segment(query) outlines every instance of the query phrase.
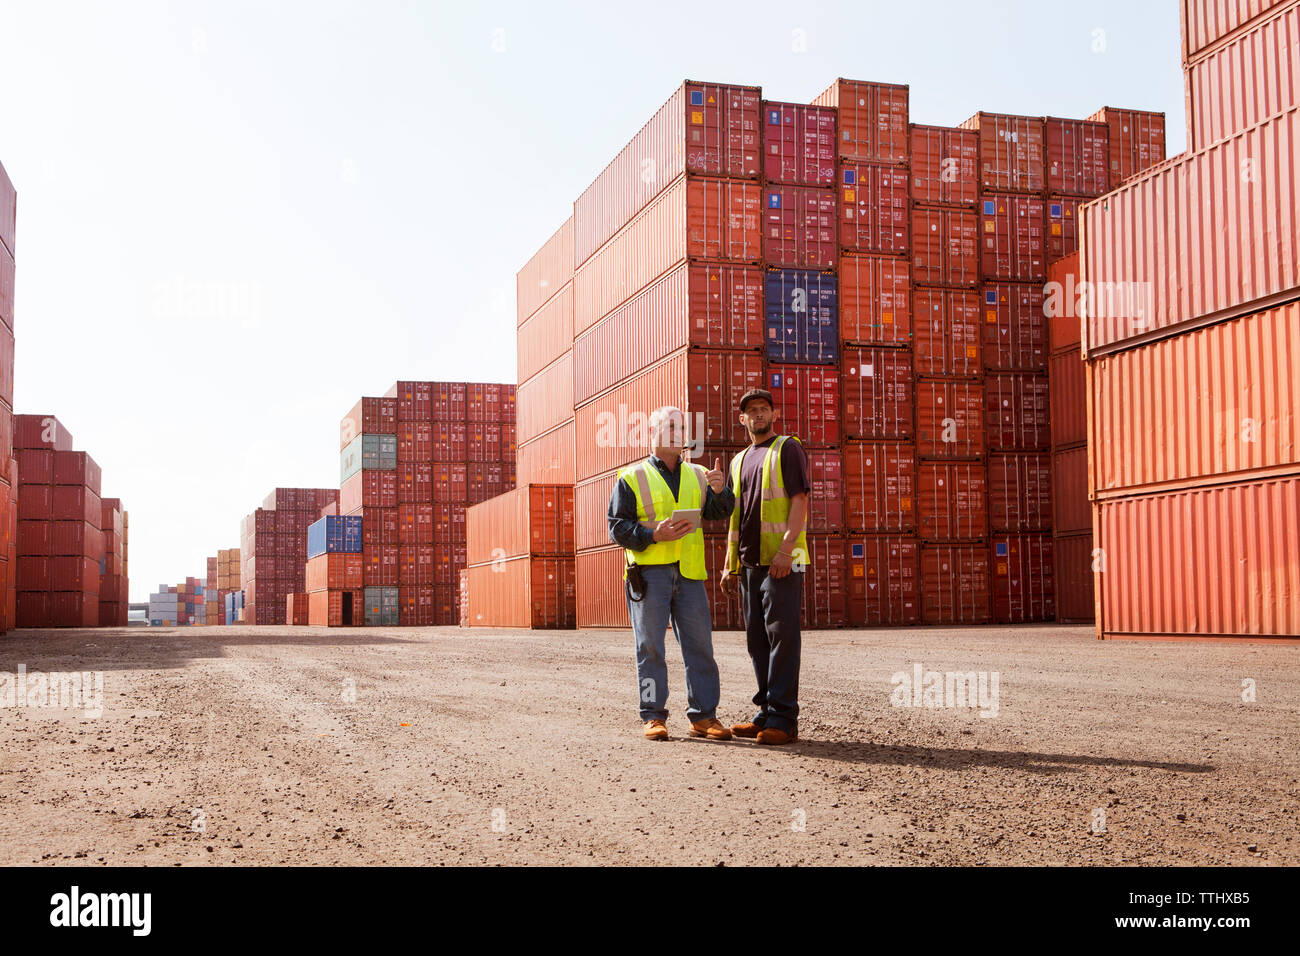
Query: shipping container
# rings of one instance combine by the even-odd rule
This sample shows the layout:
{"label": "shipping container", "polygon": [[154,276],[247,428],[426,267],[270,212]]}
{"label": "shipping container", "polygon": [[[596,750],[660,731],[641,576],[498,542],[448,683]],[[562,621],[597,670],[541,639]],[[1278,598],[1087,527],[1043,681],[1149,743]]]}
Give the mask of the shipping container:
{"label": "shipping container", "polygon": [[535,484],[571,484],[575,481],[574,422],[570,420],[557,428],[528,442],[521,441],[516,452],[516,481],[518,485]]}
{"label": "shipping container", "polygon": [[72,451],[74,442],[71,434],[61,422],[53,415],[36,414],[14,414],[13,419],[13,448],[18,449],[47,449],[57,451]]}
{"label": "shipping container", "polygon": [[899,442],[845,442],[842,446],[844,486],[846,505],[846,529],[852,532],[869,533],[914,531],[916,526],[916,458],[914,444]]}
{"label": "shipping container", "polygon": [[[990,530],[994,532],[1044,532],[1053,529],[1053,504],[1052,457],[1046,453],[1025,452],[991,453],[988,458],[988,509]],[[1087,498],[1085,487],[1083,501],[1086,510]]]}
{"label": "shipping container", "polygon": [[1109,191],[1110,128],[1107,124],[1095,121],[1046,117],[1044,123],[1044,139],[1047,167],[1046,185],[1049,192],[1063,195],[1095,197]]}
{"label": "shipping container", "polygon": [[1044,287],[1038,284],[1003,282],[985,282],[982,291],[983,362],[986,369],[1000,371],[1021,370],[1028,371],[1046,371],[1049,346]]}
{"label": "shipping container", "polygon": [[1088,376],[1091,408],[1092,486],[1096,493],[1150,489],[1161,484],[1300,465],[1300,301],[1284,305],[1099,358],[1089,363]]}
{"label": "shipping container", "polygon": [[0,244],[12,257],[15,253],[16,213],[16,191],[4,167],[0,163]]}
{"label": "shipping container", "polygon": [[[462,421],[445,420],[440,413],[435,413],[438,417],[431,425],[432,461],[436,463],[465,463],[468,455],[468,425]],[[557,381],[557,385],[562,385],[564,381],[562,377]]]}
{"label": "shipping container", "polygon": [[985,434],[984,393],[979,383],[935,379],[919,381],[915,389],[917,454],[921,458],[970,458],[985,454]]}
{"label": "shipping container", "polygon": [[836,109],[790,103],[763,101],[762,106],[763,121],[762,126],[763,176],[768,183],[775,183],[827,187],[834,183],[836,152]]}
{"label": "shipping container", "polygon": [[1097,579],[1098,637],[1128,636],[1189,638],[1239,636],[1300,637],[1300,476],[1292,476],[1099,501],[1095,506]]}
{"label": "shipping container", "polygon": [[978,166],[978,134],[973,131],[939,126],[913,125],[911,129],[911,198],[914,203],[925,205],[957,205],[974,207],[979,189]]}
{"label": "shipping container", "polygon": [[1057,592],[1056,599],[1057,619],[1058,623],[1094,623],[1094,585],[1092,535],[1090,530],[1082,533],[1067,535],[1058,534],[1053,541],[1053,574]]}
{"label": "shipping container", "polygon": [[803,604],[801,624],[809,628],[823,629],[842,627],[847,619],[848,586],[847,563],[845,540],[840,534],[816,534],[809,532],[806,537],[808,545],[810,566],[803,574]]}
{"label": "shipping container", "polygon": [[1252,26],[1257,19],[1266,15],[1284,4],[1285,0],[1180,0],[1183,62],[1188,64],[1225,41]]}
{"label": "shipping container", "polygon": [[839,416],[840,399],[838,369],[833,366],[816,366],[785,364],[771,364],[768,370],[766,387],[772,393],[776,415],[776,431],[798,437],[807,448],[832,447],[839,444],[841,435]]}
{"label": "shipping container", "polygon": [[1041,305],[1042,311],[1048,322],[1048,335],[1051,354],[1070,349],[1082,359],[1081,344],[1082,339],[1081,330],[1083,316],[1086,310],[1080,307],[1080,293],[1086,291],[1086,286],[1081,286],[1081,277],[1079,273],[1079,254],[1077,251],[1061,259],[1050,263],[1048,280]]}
{"label": "shipping container", "polygon": [[1078,248],[1078,213],[1080,205],[1084,200],[1077,197],[1065,197],[1050,195],[1046,206],[1047,222],[1046,243],[1050,277],[1050,263],[1076,252]]}
{"label": "shipping container", "polygon": [[517,275],[517,325],[521,326],[571,280],[574,270],[574,248],[573,216],[569,217],[521,269]]}
{"label": "shipping container", "polygon": [[1056,616],[1053,547],[1052,536],[1045,534],[994,535],[991,542],[992,559],[993,617],[999,623],[1023,623],[1054,620]]}
{"label": "shipping container", "polygon": [[572,555],[574,551],[574,487],[558,485],[530,485],[520,487],[467,509],[466,522],[467,562],[471,566],[528,554],[536,556]]}
{"label": "shipping container", "polygon": [[1052,357],[1049,363],[1050,428],[1052,445],[1058,448],[1086,443],[1087,438],[1087,401],[1085,363],[1078,351],[1065,351]]}
{"label": "shipping container", "polygon": [[918,498],[918,536],[925,542],[981,540],[987,535],[989,498],[986,466],[981,462],[943,462],[921,461],[917,466]]}
{"label": "shipping container", "polygon": [[911,294],[911,259],[892,256],[852,254],[844,253],[840,259],[838,273],[838,319],[840,342],[847,344],[861,345],[906,346],[912,343],[913,308]]}
{"label": "shipping container", "polygon": [[843,438],[862,439],[905,439],[913,436],[913,372],[911,355],[905,351],[891,349],[846,347],[843,351],[839,384],[843,398]]}
{"label": "shipping container", "polygon": [[772,184],[765,186],[762,192],[762,257],[769,266],[817,270],[834,269],[837,257],[836,223],[837,219],[837,197],[833,189]]}
{"label": "shipping container", "polygon": [[[614,488],[619,479],[620,469],[590,478],[578,483],[573,489],[574,550],[589,550],[609,546],[613,541],[609,532],[608,511]],[[705,522],[706,534],[710,529],[711,522]],[[723,463],[729,463],[730,458],[725,458]],[[725,532],[725,527],[714,530]]]}
{"label": "shipping container", "polygon": [[1084,243],[1081,257],[1084,275],[1092,288],[1086,348],[1093,355],[1258,309],[1293,298],[1300,292],[1300,248],[1294,223],[1300,220],[1300,192],[1295,189],[1300,110],[1292,111],[1198,153],[1168,162],[1081,209]]}
{"label": "shipping container", "polygon": [[399,595],[397,586],[367,586],[364,590],[364,610],[366,626],[400,626],[399,610]]}
{"label": "shipping container", "polygon": [[[364,619],[364,592],[358,589],[347,591],[316,591],[308,594],[308,625],[316,627],[360,626]],[[226,623],[234,623],[228,619]]]}
{"label": "shipping container", "polygon": [[985,422],[989,449],[993,451],[1024,451],[1049,449],[1051,443],[1049,387],[1047,375],[1035,373],[997,373],[987,373],[984,383],[985,407]]}
{"label": "shipping container", "polygon": [[379,398],[362,398],[352,410],[340,421],[340,450],[345,449],[361,434],[379,434],[394,435],[398,434],[397,423],[397,400],[395,396]]}
{"label": "shipping container", "polygon": [[691,259],[757,264],[762,257],[762,195],[757,182],[681,177],[574,273],[574,334],[579,335],[679,263]]}
{"label": "shipping container", "polygon": [[1054,452],[1052,456],[1052,504],[1053,510],[1052,527],[1059,534],[1091,532],[1092,525],[1088,483],[1088,450],[1086,445]]}
{"label": "shipping container", "polygon": [[755,180],[761,173],[761,91],[756,87],[729,86],[686,81],[573,203],[574,267],[580,267],[642,209],[684,173]]}
{"label": "shipping container", "polygon": [[919,545],[914,537],[899,535],[864,535],[850,534],[846,539],[847,580],[846,623],[850,626],[885,626],[914,625],[920,622],[920,574]]}
{"label": "shipping container", "polygon": [[567,629],[575,626],[575,561],[573,557],[542,557],[524,555],[501,561],[469,567],[469,626],[514,627],[541,629]]}
{"label": "shipping container", "polygon": [[1029,281],[1045,281],[1047,266],[1045,232],[1046,208],[1043,198],[1035,196],[984,192],[980,203],[981,215],[981,273],[984,278]]}
{"label": "shipping container", "polygon": [[984,190],[1042,193],[1046,186],[1045,127],[1043,118],[980,112],[961,124],[962,128],[975,131],[979,135],[980,183]]}
{"label": "shipping container", "polygon": [[54,483],[54,473],[53,464],[55,452],[49,449],[17,449],[16,454],[19,465],[21,481],[24,484],[49,485]]}
{"label": "shipping container", "polygon": [[356,590],[363,587],[363,555],[359,552],[335,552],[333,553],[321,553],[308,559],[305,568],[305,590],[310,593],[325,590]]}
{"label": "shipping container", "polygon": [[839,170],[839,228],[838,243],[844,251],[898,254],[907,254],[911,242],[910,205],[908,184],[909,176],[907,168],[865,163],[844,163]]}
{"label": "shipping container", "polygon": [[726,594],[722,591],[719,576],[721,570],[726,564],[728,546],[726,533],[709,534],[705,533],[706,563],[708,570],[707,587],[712,627],[713,631],[745,631],[744,619],[739,597]]}
{"label": "shipping container", "polygon": [[838,142],[839,161],[906,164],[909,158],[909,88],[905,85],[866,82],[839,78],[813,101],[814,105],[832,107],[837,110]]}
{"label": "shipping container", "polygon": [[1087,119],[1106,123],[1110,129],[1110,184],[1113,189],[1135,176],[1164,161],[1166,149],[1165,134],[1165,117],[1163,113],[1106,107]]}
{"label": "shipping container", "polygon": [[917,207],[912,213],[913,245],[913,279],[916,284],[955,287],[973,287],[979,279],[979,252],[977,216],[974,210],[951,208]]}
{"label": "shipping container", "polygon": [[[843,455],[839,450],[824,450],[808,449],[806,453],[810,485],[808,514],[806,528],[809,533],[841,533],[845,528],[844,509]],[[723,467],[729,466],[729,460]]]}
{"label": "shipping container", "polygon": [[100,498],[96,494],[83,486],[61,485],[53,485],[51,491],[51,505],[50,517],[56,520],[78,521],[83,520],[97,526],[101,518]]}
{"label": "shipping container", "polygon": [[916,374],[922,376],[939,376],[959,378],[978,378],[982,373],[979,294],[972,290],[953,290],[930,288],[919,288],[915,291],[913,361]]}
{"label": "shipping container", "polygon": [[[608,547],[577,553],[575,561],[575,619],[577,628],[629,628],[630,624],[622,575],[626,561],[624,550],[616,544]],[[710,568],[710,573],[716,575],[714,569]]]}
{"label": "shipping container", "polygon": [[532,316],[525,319],[517,331],[517,381],[523,383],[559,358],[573,346],[573,308],[572,283],[567,281],[557,294]]}
{"label": "shipping container", "polygon": [[820,272],[768,267],[765,277],[765,310],[766,354],[769,361],[823,364],[834,364],[838,359],[839,332],[838,319],[838,281],[833,271]]}
{"label": "shipping container", "polygon": [[14,312],[16,273],[15,261],[6,249],[0,249],[0,324],[13,331],[15,318]]}
{"label": "shipping container", "polygon": [[[396,459],[399,464],[407,462],[427,462],[432,460],[433,452],[433,424],[429,422],[403,422],[398,424],[399,432],[397,436]],[[326,505],[327,509],[334,506]]]}
{"label": "shipping container", "polygon": [[[437,589],[431,585],[399,586],[399,625],[404,626],[434,626],[437,622],[438,616],[436,607],[437,599]],[[463,616],[458,615],[458,622],[467,619],[467,615]]]}
{"label": "shipping container", "polygon": [[982,624],[991,621],[989,563],[989,550],[986,544],[962,544],[958,545],[929,545],[921,547],[921,621],[926,624]]}

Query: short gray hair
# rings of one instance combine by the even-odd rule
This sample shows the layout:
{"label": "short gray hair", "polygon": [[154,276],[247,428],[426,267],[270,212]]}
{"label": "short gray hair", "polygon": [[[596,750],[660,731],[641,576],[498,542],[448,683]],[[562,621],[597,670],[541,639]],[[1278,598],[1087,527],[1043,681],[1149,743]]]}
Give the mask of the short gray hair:
{"label": "short gray hair", "polygon": [[648,423],[649,437],[652,445],[657,443],[664,427],[675,417],[678,421],[682,448],[686,443],[686,420],[685,413],[675,406],[667,405],[655,409],[649,414]]}

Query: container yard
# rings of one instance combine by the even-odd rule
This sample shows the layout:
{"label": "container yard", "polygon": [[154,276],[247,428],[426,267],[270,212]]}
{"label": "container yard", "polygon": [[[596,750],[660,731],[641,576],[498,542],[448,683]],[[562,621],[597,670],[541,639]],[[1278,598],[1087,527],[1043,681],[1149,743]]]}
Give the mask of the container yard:
{"label": "container yard", "polygon": [[[788,55],[765,52],[755,28],[700,11],[700,25],[754,41],[752,57],[682,39],[694,80],[629,47],[625,66],[592,45],[600,90],[523,64],[556,27],[496,27],[490,70],[471,56],[435,82],[421,11],[346,12],[320,36],[361,38],[345,84],[317,48],[294,134],[309,142],[329,101],[350,142],[266,147],[239,133],[207,160],[188,143],[153,150],[191,180],[123,181],[152,237],[85,167],[73,178],[153,261],[87,265],[112,317],[94,334],[55,273],[92,249],[32,148],[34,106],[1,113],[0,259],[0,726],[19,744],[0,755],[2,863],[27,866],[552,865],[1051,867],[1019,887],[1005,869],[973,896],[1007,922],[1007,897],[1063,918],[1061,869],[1086,867],[1100,883],[1086,933],[1161,912],[1118,867],[1150,867],[1159,892],[1225,888],[1219,871],[1178,883],[1168,869],[1294,866],[1300,606],[1300,0],[1166,0],[1159,9],[1109,10],[1090,35],[1073,13],[1012,3],[1014,43],[963,8],[987,58],[978,71],[900,52],[923,31],[968,42],[955,12],[892,11],[899,47],[867,60],[848,41],[887,22],[881,10],[808,10]],[[398,141],[388,113],[358,112],[381,89],[404,116],[425,117],[430,85],[455,94],[437,125],[474,144],[476,170],[418,123]],[[249,90],[217,21],[184,40],[197,66]],[[1169,898],[1194,915],[1238,918],[1249,901]],[[267,109],[290,112],[280,79],[268,76]],[[582,115],[553,108],[577,86],[587,90]],[[227,108],[184,79],[205,118]],[[889,892],[936,899],[940,889],[904,881]],[[246,92],[249,130],[275,125]],[[179,200],[206,180],[220,184],[189,211]],[[128,506],[137,516],[133,589]]]}

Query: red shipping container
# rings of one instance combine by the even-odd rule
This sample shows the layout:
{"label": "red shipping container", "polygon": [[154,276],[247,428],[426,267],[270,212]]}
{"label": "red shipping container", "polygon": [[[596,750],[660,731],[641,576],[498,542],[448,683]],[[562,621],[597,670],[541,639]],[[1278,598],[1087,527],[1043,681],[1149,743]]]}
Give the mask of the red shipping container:
{"label": "red shipping container", "polygon": [[1069,349],[1082,358],[1081,345],[1081,319],[1086,309],[1080,307],[1080,292],[1087,289],[1080,286],[1079,263],[1079,253],[1077,252],[1049,264],[1049,280],[1042,305],[1042,312],[1047,317],[1050,349],[1053,354]]}
{"label": "red shipping container", "polygon": [[436,545],[451,542],[464,542],[466,538],[466,521],[467,507],[463,502],[455,503],[437,503],[433,504],[433,540]]}
{"label": "red shipping container", "polygon": [[980,320],[979,297],[975,291],[918,288],[915,293],[914,341],[913,352],[916,375],[978,378],[981,374]]}
{"label": "red shipping container", "polygon": [[434,587],[430,585],[411,585],[399,587],[399,626],[432,626],[435,620],[434,609],[435,594]]}
{"label": "red shipping container", "polygon": [[433,541],[433,505],[429,503],[400,503],[398,509],[398,543],[405,544],[427,543]]}
{"label": "red shipping container", "polygon": [[1045,189],[1045,131],[1043,118],[980,112],[961,124],[962,128],[976,131],[979,135],[981,164],[980,181],[984,190],[1015,191],[1039,193]]}
{"label": "red shipping container", "polygon": [[[607,511],[615,485],[619,479],[619,469],[578,483],[573,489],[574,515],[574,550],[587,550],[607,546],[612,543],[607,518]],[[473,550],[470,557],[470,564],[486,563],[483,549],[485,541],[481,533],[469,529],[468,534],[469,544]],[[727,533],[728,521],[706,521],[702,523],[706,538],[711,533]],[[723,470],[729,475],[733,451],[720,454],[715,450],[714,455],[722,458]],[[511,539],[517,539],[517,532],[511,535]],[[509,552],[504,552],[502,556],[509,556]],[[711,458],[706,465],[712,466]]]}
{"label": "red shipping container", "polygon": [[755,179],[761,171],[761,92],[756,88],[685,82],[574,203],[574,265],[583,264],[641,210],[684,173]]}
{"label": "red shipping container", "polygon": [[397,504],[432,502],[432,472],[433,466],[429,461],[415,463],[408,462],[399,464],[397,470]]}
{"label": "red shipping container", "polygon": [[845,541],[840,535],[822,534],[807,534],[811,566],[804,574],[803,623],[812,628],[835,628],[844,626],[847,620],[847,577]]}
{"label": "red shipping container", "polygon": [[763,175],[767,182],[826,187],[834,184],[836,155],[836,113],[835,109],[791,103],[762,101],[763,122],[762,127]]}
{"label": "red shipping container", "polygon": [[569,217],[564,223],[517,273],[517,325],[521,326],[570,282],[574,271],[573,217]]}
{"label": "red shipping container", "polygon": [[1037,453],[990,454],[988,463],[989,525],[993,532],[1037,532],[1050,530],[1053,526],[1053,495],[1051,455]]}
{"label": "red shipping container", "polygon": [[1164,161],[1166,148],[1165,135],[1165,117],[1163,113],[1105,107],[1087,119],[1106,123],[1110,129],[1109,144],[1110,159],[1109,164],[1111,189],[1115,188],[1127,180]]}
{"label": "red shipping container", "polygon": [[308,593],[308,625],[317,627],[362,626],[364,619],[364,592],[360,590],[346,591],[333,590]]}
{"label": "red shipping container", "polygon": [[911,356],[907,352],[887,349],[846,347],[842,352],[840,386],[843,397],[844,438],[891,439],[910,438],[913,433],[913,374]]}
{"label": "red shipping container", "polygon": [[974,206],[978,196],[978,136],[974,131],[937,126],[915,125],[911,127],[911,198],[918,204],[936,204]]}
{"label": "red shipping container", "polygon": [[397,460],[399,464],[406,462],[428,462],[433,460],[433,425],[429,422],[405,422],[399,424],[397,448]]}
{"label": "red shipping container", "polygon": [[15,591],[15,628],[34,628],[51,626],[52,621],[52,600],[53,592],[45,591],[32,592]]}
{"label": "red shipping container", "polygon": [[43,520],[49,521],[53,515],[53,506],[52,502],[53,486],[47,485],[39,485],[19,484],[18,490],[16,511],[20,519]]}
{"label": "red shipping container", "polygon": [[[678,180],[574,274],[574,333],[579,335],[682,261],[689,259],[706,259],[758,264],[761,258],[763,200],[758,183],[734,180],[711,180],[688,177]],[[834,230],[834,209],[827,213],[827,230]]]}
{"label": "red shipping container", "polygon": [[837,113],[839,160],[848,161],[907,164],[909,156],[909,86],[838,79],[813,101],[814,105],[836,108]]}
{"label": "red shipping container", "polygon": [[1088,531],[1078,534],[1056,536],[1053,541],[1053,563],[1054,583],[1058,583],[1056,605],[1058,623],[1093,623],[1095,618],[1092,534]]}
{"label": "red shipping container", "polygon": [[849,535],[846,542],[847,582],[846,623],[851,626],[913,625],[920,621],[920,576],[919,545],[913,537],[899,535]]}
{"label": "red shipping container", "polygon": [[[431,382],[431,395],[433,403],[433,419],[435,423],[448,422],[467,422],[467,384],[463,382]],[[437,439],[437,432],[435,428],[435,443]],[[435,461],[437,453],[435,445]]]}
{"label": "red shipping container", "polygon": [[357,404],[341,421],[340,435],[341,439],[340,449],[344,448],[360,434],[398,434],[397,423],[397,400],[395,396],[378,398],[362,398]]}
{"label": "red shipping container", "polygon": [[410,422],[432,422],[432,383],[425,381],[398,381],[396,385],[397,411],[397,419],[398,424]]}
{"label": "red shipping container", "polygon": [[1045,204],[1040,197],[985,193],[981,201],[981,270],[983,277],[1027,281],[1046,279]]}
{"label": "red shipping container", "polygon": [[834,446],[840,442],[838,370],[833,366],[791,365],[771,364],[768,370],[768,388],[773,396],[777,413],[775,428],[779,433],[798,437],[806,448]]}
{"label": "red shipping container", "polygon": [[532,316],[527,318],[518,328],[516,337],[517,355],[517,379],[521,384],[552,363],[573,346],[573,301],[571,281],[566,281],[558,293]]}
{"label": "red shipping container", "polygon": [[915,527],[916,464],[915,447],[909,443],[879,442],[847,442],[842,446],[845,494],[847,502],[847,528],[854,532],[914,531]]}
{"label": "red shipping container", "polygon": [[467,424],[462,421],[448,421],[438,418],[432,425],[431,431],[432,441],[432,453],[431,460],[436,463],[441,462],[463,463],[466,459],[467,451]]}
{"label": "red shipping container", "polygon": [[449,586],[435,586],[433,590],[434,599],[433,614],[433,622],[435,626],[456,626],[459,622],[459,605],[458,584]]}
{"label": "red shipping container", "polygon": [[308,595],[304,593],[290,593],[286,599],[286,623],[293,626],[307,626],[309,622],[309,608]]}
{"label": "red shipping container", "polygon": [[55,416],[38,414],[14,414],[13,419],[13,447],[17,449],[39,448],[60,451],[72,451],[73,437]]}
{"label": "red shipping container", "polygon": [[988,370],[1017,370],[1042,371],[1046,368],[1048,347],[1048,320],[1045,314],[1045,297],[1042,285],[1004,282],[986,282],[983,287],[983,362]]}
{"label": "red shipping container", "polygon": [[1081,202],[1086,201],[1076,198],[1050,196],[1046,207],[1047,219],[1047,251],[1049,263],[1076,252],[1078,247],[1078,209]]}
{"label": "red shipping container", "polygon": [[988,490],[986,466],[978,462],[923,462],[918,463],[918,536],[926,542],[973,540],[985,538],[987,530],[987,512]]}
{"label": "red shipping container", "polygon": [[989,549],[983,544],[925,546],[921,550],[921,578],[922,622],[928,624],[982,624],[991,621],[989,565]]}
{"label": "red shipping container", "polygon": [[18,590],[29,591],[48,591],[53,589],[52,558],[45,556],[21,555],[16,558],[14,580],[14,585]]}
{"label": "red shipping container", "polygon": [[[684,263],[584,333],[573,344],[572,397],[580,404],[688,345],[716,348],[757,349],[764,345],[764,271],[754,266]],[[563,405],[559,397],[541,399],[571,413],[572,403]],[[561,411],[556,411],[545,420],[561,420]]]}
{"label": "red shipping container", "polygon": [[[910,206],[907,169],[893,166],[845,162],[839,173],[839,243],[842,250],[851,251],[904,254],[909,250],[911,241]],[[770,218],[771,192],[767,191]]]}
{"label": "red shipping container", "polygon": [[[14,333],[7,323],[13,321],[11,316],[7,319],[0,317],[0,400],[10,407],[6,414],[11,413],[13,399],[14,377],[14,362],[15,344]],[[0,251],[0,270],[3,270],[4,253]]]}
{"label": "red shipping container", "polygon": [[917,453],[920,458],[965,458],[982,456],[985,450],[984,392],[979,384],[941,380],[920,381],[916,387],[917,417]]}
{"label": "red shipping container", "polygon": [[1053,520],[1052,528],[1059,534],[1091,531],[1092,525],[1091,505],[1089,498],[1087,465],[1088,451],[1085,445],[1075,448],[1058,452],[1052,456],[1053,470],[1052,490]]}
{"label": "red shipping container", "polygon": [[327,590],[356,590],[364,587],[363,554],[353,553],[325,553],[309,559],[305,567],[305,588],[308,593]]}
{"label": "red shipping container", "polygon": [[49,554],[57,556],[97,556],[102,553],[104,544],[102,532],[95,528],[93,524],[82,520],[57,520],[49,523],[51,546]]}
{"label": "red shipping container", "polygon": [[839,271],[840,342],[863,345],[906,346],[912,342],[911,259],[889,256],[845,254],[840,258]]}
{"label": "red shipping container", "polygon": [[50,558],[51,590],[56,591],[65,591],[99,595],[99,566],[97,558],[77,556],[57,556]]}
{"label": "red shipping container", "polygon": [[96,627],[98,623],[98,594],[94,592],[87,593],[55,591],[51,593],[49,626],[58,627]]}
{"label": "red shipping container", "polygon": [[399,549],[399,586],[433,585],[434,551],[432,544],[422,544],[418,545],[401,545]]}
{"label": "red shipping container", "polygon": [[[49,520],[24,520],[16,522],[16,544],[18,554],[48,556],[53,554],[52,529],[53,523]],[[17,511],[11,510],[10,521],[6,521],[5,526],[14,520],[13,516]]]}
{"label": "red shipping container", "polygon": [[[809,496],[809,514],[806,527],[808,532],[841,532],[844,528],[844,505],[843,460],[840,450],[827,451],[810,450],[806,452],[811,490]],[[705,467],[711,467],[713,462],[707,462]],[[724,460],[724,468],[728,467]]]}
{"label": "red shipping container", "polygon": [[467,460],[471,462],[499,462],[503,458],[501,439],[501,424],[494,422],[476,422],[467,426]]}
{"label": "red shipping container", "polygon": [[[556,427],[574,415],[574,354],[570,351],[565,353],[550,366],[535,375],[519,387],[523,397],[517,433],[524,441],[528,441]],[[435,460],[444,461],[464,460],[468,452],[467,434],[454,436],[459,440],[453,445],[442,445],[435,453]]]}
{"label": "red shipping container", "polygon": [[834,268],[838,251],[836,242],[837,200],[834,190],[795,186],[769,185],[763,191],[762,257],[768,266],[824,270]]}
{"label": "red shipping container", "polygon": [[14,260],[7,249],[0,249],[0,324],[8,328],[12,334],[15,319],[14,315],[15,287],[16,273]]}
{"label": "red shipping container", "polygon": [[55,452],[50,449],[16,449],[14,453],[17,459],[22,483],[27,484],[53,484],[54,471],[53,466]]}
{"label": "red shipping container", "polygon": [[459,572],[467,566],[466,555],[466,549],[464,541],[453,543],[441,542],[434,547],[433,560],[434,585],[457,585],[459,578]]}
{"label": "red shipping container", "polygon": [[1044,534],[994,535],[991,545],[994,619],[1000,623],[1020,623],[1054,620],[1056,616],[1052,536]]}
{"label": "red shipping container", "polygon": [[471,505],[476,504],[498,495],[509,489],[506,480],[505,468],[501,462],[488,463],[482,462],[470,462],[466,468],[466,503]]}
{"label": "red shipping container", "polygon": [[395,545],[401,542],[398,524],[399,508],[385,508],[369,507],[358,510],[355,514],[359,514],[363,520],[363,545]]}
{"label": "red shipping container", "polygon": [[912,220],[913,238],[913,279],[919,285],[935,285],[951,287],[973,287],[979,279],[979,254],[977,217],[974,210],[947,208],[918,207],[913,210]]}
{"label": "red shipping container", "polygon": [[469,383],[467,387],[467,410],[466,421],[476,423],[497,423],[508,420],[514,421],[512,396],[515,392],[515,386],[511,384],[497,383]]}
{"label": "red shipping container", "polygon": [[1187,64],[1252,25],[1255,20],[1281,5],[1286,0],[1181,0],[1181,29],[1183,62]]}
{"label": "red shipping container", "polygon": [[339,509],[344,515],[351,514],[361,508],[396,508],[398,504],[397,471],[364,470],[354,474],[341,484]]}
{"label": "red shipping container", "polygon": [[[727,535],[724,533],[706,534],[705,539],[707,575],[706,583],[713,630],[718,631],[722,630],[743,631],[745,626],[739,597],[726,594],[721,590],[719,573],[726,564],[727,550]],[[621,581],[616,582],[621,590]],[[623,598],[621,591],[616,596]]]}
{"label": "red shipping container", "polygon": [[[575,580],[576,627],[580,628],[599,627],[628,628],[630,624],[622,575],[626,562],[623,549],[616,545],[610,547],[577,553],[575,560]],[[476,573],[492,573],[489,566],[479,566]]]}
{"label": "red shipping container", "polygon": [[[468,568],[469,588],[469,626],[508,627],[529,627],[539,629],[562,629],[575,627],[575,560],[567,557],[536,557],[523,556],[502,562]],[[455,589],[448,585],[446,589],[449,593]]]}
{"label": "red shipping container", "polygon": [[[468,509],[466,515],[467,562],[472,566],[523,554],[546,555],[572,554],[574,550],[574,517],[575,489],[571,486],[534,485],[520,487]],[[608,500],[608,494],[600,504],[599,517],[604,520],[604,507]]]}
{"label": "red shipping container", "polygon": [[1047,163],[1047,189],[1051,193],[1093,197],[1098,196],[1110,190],[1109,167],[1109,125],[1093,121],[1047,117],[1044,124],[1044,135]]}
{"label": "red shipping container", "polygon": [[399,545],[365,545],[363,549],[363,587],[382,586],[397,586],[399,582]]}
{"label": "red shipping container", "polygon": [[1084,444],[1087,439],[1087,401],[1085,363],[1078,351],[1068,351],[1052,357],[1049,364],[1049,395],[1052,444],[1054,448]]}
{"label": "red shipping container", "polygon": [[1047,376],[1033,373],[989,373],[985,380],[986,421],[989,449],[999,451],[1024,451],[1048,449],[1050,445],[1049,389]]}

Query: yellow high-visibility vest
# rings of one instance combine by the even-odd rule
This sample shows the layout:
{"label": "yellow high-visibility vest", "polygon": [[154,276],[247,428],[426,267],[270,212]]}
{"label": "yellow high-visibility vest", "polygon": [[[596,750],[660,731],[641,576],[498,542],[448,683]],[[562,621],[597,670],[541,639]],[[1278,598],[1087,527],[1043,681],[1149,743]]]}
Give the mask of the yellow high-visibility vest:
{"label": "yellow high-visibility vest", "polygon": [[[760,521],[760,565],[768,567],[780,548],[787,530],[790,511],[790,499],[786,492],[780,462],[780,450],[786,440],[800,441],[796,436],[778,436],[767,449],[762,467]],[[741,491],[741,466],[748,448],[735,455],[731,463],[731,475],[735,504],[731,516],[728,540],[728,566],[732,573],[738,573],[740,569],[739,555]],[[805,530],[801,528],[791,555],[794,570],[803,570],[811,565]]]}
{"label": "yellow high-visibility vest", "polygon": [[[661,521],[670,517],[675,509],[701,509],[705,496],[707,471],[701,465],[680,461],[679,495],[674,497],[666,481],[652,462],[648,459],[622,470],[619,476],[633,489],[637,506],[637,520],[644,526],[653,528]],[[707,580],[707,568],[702,526],[676,541],[654,542],[641,552],[625,549],[625,558],[640,565],[659,565],[677,562],[683,577],[696,580]]]}

